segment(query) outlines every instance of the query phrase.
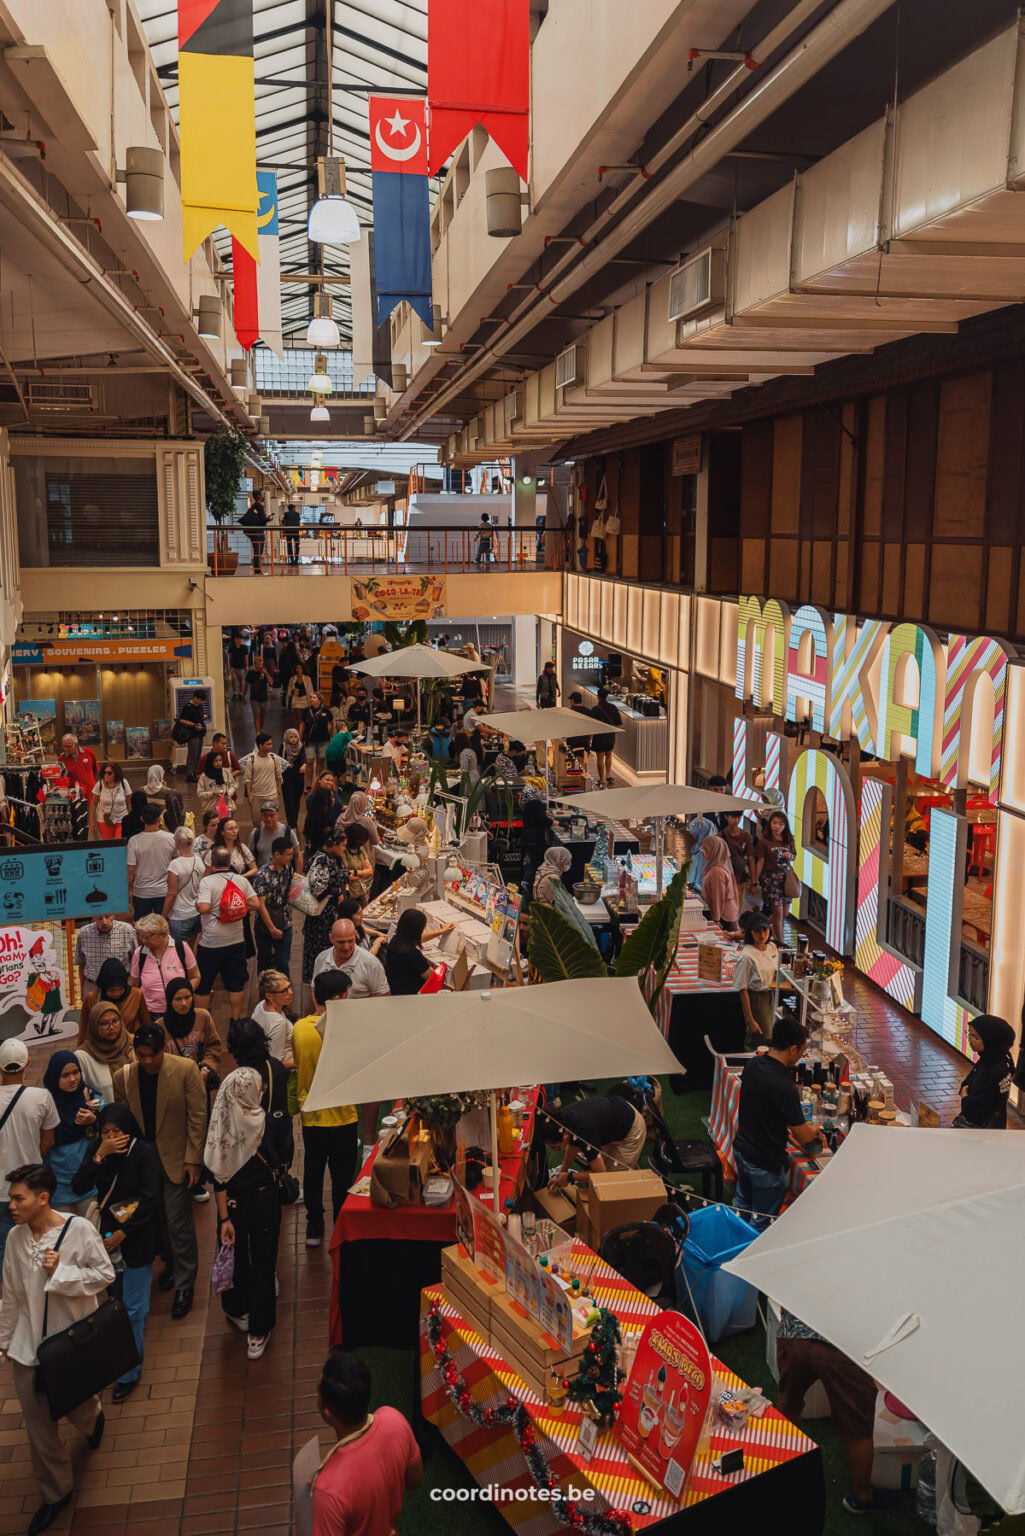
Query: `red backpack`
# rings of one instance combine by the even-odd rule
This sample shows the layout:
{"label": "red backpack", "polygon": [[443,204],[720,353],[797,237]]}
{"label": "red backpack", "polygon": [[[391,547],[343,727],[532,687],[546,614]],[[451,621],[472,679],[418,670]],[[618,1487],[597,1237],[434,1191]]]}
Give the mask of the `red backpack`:
{"label": "red backpack", "polygon": [[248,910],[247,899],[237,885],[228,876],[225,883],[218,905],[218,917],[220,921],[227,923],[234,923],[244,919]]}

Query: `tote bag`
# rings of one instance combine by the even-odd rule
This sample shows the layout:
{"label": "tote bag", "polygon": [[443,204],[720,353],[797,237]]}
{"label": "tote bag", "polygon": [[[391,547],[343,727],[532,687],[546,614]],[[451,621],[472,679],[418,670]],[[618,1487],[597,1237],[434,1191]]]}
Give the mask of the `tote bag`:
{"label": "tote bag", "polygon": [[[57,1333],[47,1336],[48,1294],[44,1304],[43,1337],[37,1350],[36,1389],[47,1396],[52,1420],[58,1421],[138,1365],[140,1361],[127,1311],[119,1298],[110,1298],[90,1314]],[[69,1217],[55,1245],[55,1252],[59,1249],[73,1220],[85,1218]]]}

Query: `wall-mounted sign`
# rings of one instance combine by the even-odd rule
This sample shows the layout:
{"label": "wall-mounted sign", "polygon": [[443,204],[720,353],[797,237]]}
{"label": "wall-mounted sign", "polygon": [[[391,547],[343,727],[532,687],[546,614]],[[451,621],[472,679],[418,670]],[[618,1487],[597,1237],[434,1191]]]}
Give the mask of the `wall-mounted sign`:
{"label": "wall-mounted sign", "polygon": [[129,907],[125,842],[106,842],[20,846],[0,854],[0,920],[13,923],[95,917],[100,914],[125,912]]}
{"label": "wall-mounted sign", "polygon": [[15,665],[44,665],[50,663],[74,663],[80,660],[100,662],[108,661],[169,662],[192,657],[192,642],[172,639],[142,640],[123,639],[101,640],[76,640],[72,639],[35,644],[19,642],[12,647],[12,660]]}
{"label": "wall-mounted sign", "polygon": [[674,440],[672,446],[672,474],[676,476],[700,473],[702,466],[702,438],[699,433]]}
{"label": "wall-mounted sign", "polygon": [[359,621],[407,620],[441,618],[447,614],[447,577],[394,576],[352,581],[352,616]]}
{"label": "wall-mounted sign", "polygon": [[2,926],[0,930],[0,1039],[19,1037],[28,1045],[42,1041],[50,1045],[56,1038],[77,1036],[79,1011],[69,1006],[67,979],[49,928],[35,928],[24,926]]}
{"label": "wall-mounted sign", "polygon": [[571,656],[570,667],[572,671],[580,673],[598,672],[604,663],[605,657],[597,653],[594,643],[589,640],[580,640],[575,653]]}

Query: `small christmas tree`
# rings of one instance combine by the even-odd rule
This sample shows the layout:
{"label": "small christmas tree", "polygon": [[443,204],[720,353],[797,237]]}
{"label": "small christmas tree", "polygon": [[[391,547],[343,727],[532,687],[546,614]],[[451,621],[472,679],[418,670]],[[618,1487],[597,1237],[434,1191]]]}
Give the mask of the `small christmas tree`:
{"label": "small christmas tree", "polygon": [[624,1374],[618,1367],[618,1346],[621,1341],[621,1331],[615,1315],[605,1308],[599,1310],[598,1320],[593,1327],[591,1337],[583,1356],[580,1371],[568,1384],[568,1400],[577,1404],[603,1427],[609,1427],[613,1424],[618,1405],[623,1399],[618,1385],[624,1378]]}

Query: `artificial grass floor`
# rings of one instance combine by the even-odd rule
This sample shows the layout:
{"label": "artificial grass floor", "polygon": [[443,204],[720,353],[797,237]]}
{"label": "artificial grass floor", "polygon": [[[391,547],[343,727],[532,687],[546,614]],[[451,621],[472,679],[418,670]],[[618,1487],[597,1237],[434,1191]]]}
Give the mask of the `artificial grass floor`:
{"label": "artificial grass floor", "polygon": [[[473,1481],[462,1462],[437,1435],[431,1434],[434,1449],[425,1463],[425,1479],[421,1488],[407,1496],[399,1522],[400,1536],[497,1536],[511,1529],[494,1509],[485,1504],[431,1501],[431,1489],[470,1487]],[[841,1502],[850,1485],[844,1446],[829,1420],[803,1420],[801,1428],[821,1447],[826,1484],[825,1536],[842,1536],[856,1529],[859,1522],[842,1509]],[[415,1351],[375,1348],[358,1351],[372,1370],[375,1406],[387,1403],[410,1415],[418,1383]],[[713,1349],[726,1365],[751,1386],[760,1386],[773,1402],[777,1387],[767,1364],[764,1326],[760,1317],[755,1329],[720,1341]],[[663,1112],[675,1139],[707,1137],[701,1119],[708,1114],[710,1095],[705,1091],[676,1096],[664,1080]],[[892,1513],[872,1517],[868,1523],[874,1536],[927,1536],[929,1529],[916,1515],[914,1492],[906,1492]]]}

